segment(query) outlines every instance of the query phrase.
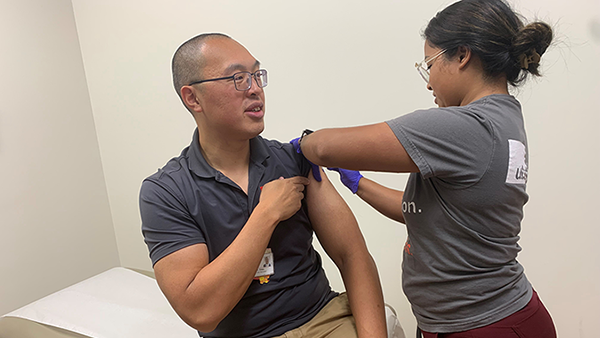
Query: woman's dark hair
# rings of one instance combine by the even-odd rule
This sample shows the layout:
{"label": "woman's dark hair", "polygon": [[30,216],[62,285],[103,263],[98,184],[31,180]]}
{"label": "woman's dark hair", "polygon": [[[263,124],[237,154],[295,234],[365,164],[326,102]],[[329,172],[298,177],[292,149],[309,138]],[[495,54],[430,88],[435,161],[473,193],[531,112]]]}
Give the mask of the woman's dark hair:
{"label": "woman's dark hair", "polygon": [[447,50],[445,56],[450,57],[455,55],[459,47],[465,47],[480,58],[486,76],[493,78],[504,73],[511,85],[516,86],[526,79],[528,73],[540,77],[539,68],[540,56],[544,54],[551,43],[553,38],[552,28],[544,22],[535,22],[525,25],[519,15],[515,13],[504,0],[462,0],[447,7],[431,19],[423,33],[424,37],[430,45]]}

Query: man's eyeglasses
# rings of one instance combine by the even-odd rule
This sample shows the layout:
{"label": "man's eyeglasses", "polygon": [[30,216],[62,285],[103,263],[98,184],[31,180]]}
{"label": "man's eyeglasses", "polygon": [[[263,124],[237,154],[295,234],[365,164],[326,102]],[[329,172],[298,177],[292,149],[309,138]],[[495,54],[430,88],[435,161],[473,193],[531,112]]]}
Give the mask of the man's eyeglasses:
{"label": "man's eyeglasses", "polygon": [[252,84],[252,78],[254,78],[257,84],[261,88],[266,87],[268,83],[267,74],[267,70],[263,69],[260,69],[253,73],[245,71],[243,72],[238,72],[232,75],[232,76],[217,78],[195,81],[188,84],[189,86],[206,82],[222,80],[233,80],[236,90],[241,91],[245,91],[251,88]]}
{"label": "man's eyeglasses", "polygon": [[430,58],[426,59],[419,63],[415,63],[415,66],[418,72],[424,80],[428,83],[429,83],[429,70],[431,67],[434,60],[446,52],[446,50],[443,50],[438,53]]}

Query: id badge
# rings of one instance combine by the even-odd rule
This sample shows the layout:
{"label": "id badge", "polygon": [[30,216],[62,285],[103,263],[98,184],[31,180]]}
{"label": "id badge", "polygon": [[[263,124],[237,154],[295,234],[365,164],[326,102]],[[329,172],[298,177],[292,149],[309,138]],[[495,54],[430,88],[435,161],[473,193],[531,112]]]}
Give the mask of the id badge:
{"label": "id badge", "polygon": [[257,271],[255,275],[255,277],[269,276],[274,274],[274,257],[271,248],[267,248],[264,254]]}

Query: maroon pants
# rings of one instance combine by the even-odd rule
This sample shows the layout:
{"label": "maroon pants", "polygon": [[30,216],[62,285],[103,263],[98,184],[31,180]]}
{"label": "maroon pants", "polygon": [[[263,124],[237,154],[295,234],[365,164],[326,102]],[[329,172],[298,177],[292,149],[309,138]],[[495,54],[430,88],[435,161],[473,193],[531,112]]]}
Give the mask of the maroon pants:
{"label": "maroon pants", "polygon": [[534,290],[532,298],[528,304],[522,309],[511,315],[495,323],[483,327],[456,333],[434,333],[422,332],[424,338],[557,338],[556,332],[552,318]]}

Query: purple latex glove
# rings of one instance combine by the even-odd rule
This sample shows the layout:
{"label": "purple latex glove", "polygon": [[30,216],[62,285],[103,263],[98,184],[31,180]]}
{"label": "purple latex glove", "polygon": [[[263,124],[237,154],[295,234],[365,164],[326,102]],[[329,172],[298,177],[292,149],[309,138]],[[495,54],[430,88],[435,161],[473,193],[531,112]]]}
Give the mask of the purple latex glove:
{"label": "purple latex glove", "polygon": [[341,181],[347,188],[349,188],[353,194],[356,194],[359,186],[359,182],[363,175],[358,171],[344,169],[338,168],[328,168],[329,170],[339,172]]}
{"label": "purple latex glove", "polygon": [[[313,177],[314,177],[317,182],[321,182],[321,177],[320,170],[319,166],[318,166],[307,160],[310,164],[312,168]],[[298,154],[302,154],[301,148],[299,143],[300,137],[293,139],[289,142],[294,146],[294,148]]]}

